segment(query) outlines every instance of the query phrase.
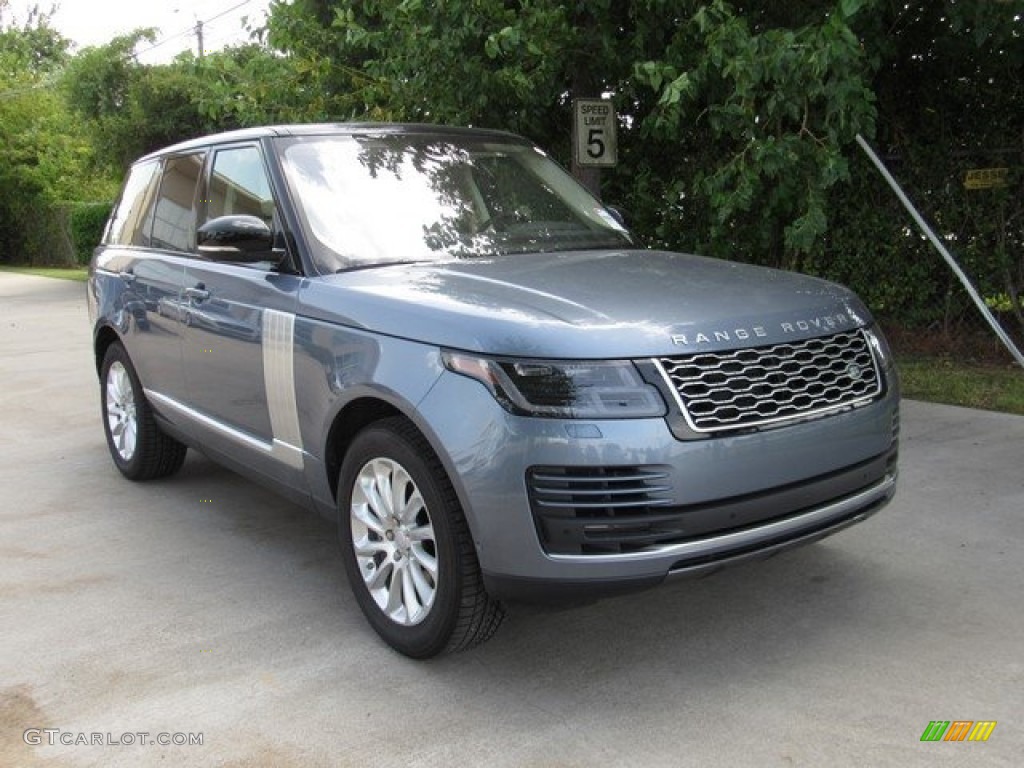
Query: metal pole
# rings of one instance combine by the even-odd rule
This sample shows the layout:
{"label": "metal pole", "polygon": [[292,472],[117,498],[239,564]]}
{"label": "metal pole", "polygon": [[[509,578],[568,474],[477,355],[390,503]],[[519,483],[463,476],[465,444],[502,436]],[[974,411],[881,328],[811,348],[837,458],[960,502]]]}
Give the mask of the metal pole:
{"label": "metal pole", "polygon": [[855,139],[911,215],[919,227],[942,256],[950,268],[956,275],[994,332],[1020,366],[1024,368],[1024,356],[994,316],[967,276],[942,242],[923,218],[866,140],[858,133]]}
{"label": "metal pole", "polygon": [[589,190],[591,194],[599,200],[601,199],[601,169],[587,166],[580,166],[574,159],[572,166],[572,175],[585,187]]}

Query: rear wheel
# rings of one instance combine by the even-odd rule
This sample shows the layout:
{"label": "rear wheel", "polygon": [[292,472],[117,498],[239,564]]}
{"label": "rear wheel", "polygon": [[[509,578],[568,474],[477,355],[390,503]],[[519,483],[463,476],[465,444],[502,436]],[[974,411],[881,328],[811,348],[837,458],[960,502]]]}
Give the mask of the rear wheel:
{"label": "rear wheel", "polygon": [[339,478],[339,534],[343,558],[353,593],[371,625],[388,644],[409,657],[426,658],[443,652],[466,649],[491,637],[505,616],[502,606],[485,592],[472,539],[450,481],[427,442],[411,424],[400,418],[391,418],[369,426],[355,438],[342,465]]}
{"label": "rear wheel", "polygon": [[186,447],[163,432],[157,424],[151,408],[145,397],[136,372],[123,346],[115,342],[107,349],[101,368],[101,404],[104,428],[110,453],[116,466],[125,477],[135,481],[147,480],[170,475],[179,470],[185,459]]}

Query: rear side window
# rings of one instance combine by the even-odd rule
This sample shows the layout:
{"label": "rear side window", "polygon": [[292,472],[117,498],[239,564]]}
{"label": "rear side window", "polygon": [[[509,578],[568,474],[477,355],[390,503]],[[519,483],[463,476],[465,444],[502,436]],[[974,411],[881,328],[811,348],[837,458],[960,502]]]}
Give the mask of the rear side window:
{"label": "rear side window", "polygon": [[165,159],[158,198],[155,206],[150,245],[155,248],[182,251],[194,250],[197,190],[203,162],[203,153],[195,153]]}
{"label": "rear side window", "polygon": [[108,224],[104,244],[148,246],[148,233],[156,187],[158,161],[153,160],[133,166],[130,172],[118,204]]}

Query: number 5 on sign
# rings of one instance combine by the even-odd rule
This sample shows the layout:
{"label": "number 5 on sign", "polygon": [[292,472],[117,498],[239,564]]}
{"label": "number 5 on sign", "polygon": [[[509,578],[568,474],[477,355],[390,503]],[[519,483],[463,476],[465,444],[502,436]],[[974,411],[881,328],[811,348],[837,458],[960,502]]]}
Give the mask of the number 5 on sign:
{"label": "number 5 on sign", "polygon": [[580,166],[611,167],[617,165],[617,122],[614,108],[611,100],[597,99],[574,99],[573,141],[575,162]]}

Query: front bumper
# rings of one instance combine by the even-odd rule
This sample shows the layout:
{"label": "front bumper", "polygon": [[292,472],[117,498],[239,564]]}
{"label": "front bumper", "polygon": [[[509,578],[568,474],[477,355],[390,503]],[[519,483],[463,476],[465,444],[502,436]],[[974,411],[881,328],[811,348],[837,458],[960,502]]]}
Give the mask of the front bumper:
{"label": "front bumper", "polygon": [[[898,394],[894,390],[869,405],[837,415],[759,432],[688,441],[677,440],[663,419],[581,422],[511,416],[499,407],[480,384],[453,374],[444,374],[418,409],[434,445],[448,448],[441,455],[467,515],[487,587],[497,599],[543,601],[579,600],[654,586],[670,576],[702,574],[731,563],[767,556],[793,546],[817,540],[870,516],[893,498],[897,471]],[[633,513],[596,521],[574,509],[560,524],[560,508],[545,518],[531,483],[531,473],[537,468],[657,468],[660,477],[652,506],[641,511],[656,522],[645,529]],[[620,524],[637,537],[615,535]],[[460,404],[458,418],[453,418],[451,403]]]}
{"label": "front bumper", "polygon": [[[694,539],[663,548],[660,553],[676,560],[666,571],[648,576],[618,576],[584,579],[511,576],[484,572],[485,585],[492,596],[507,601],[548,602],[577,602],[651,588],[670,578],[703,576],[727,566],[767,558],[793,547],[812,543],[868,518],[890,501],[895,492],[896,479],[895,474],[887,476],[867,489],[833,503],[752,528],[736,530]],[[614,562],[616,555],[597,556]],[[553,556],[566,562],[572,562],[567,556]]]}

